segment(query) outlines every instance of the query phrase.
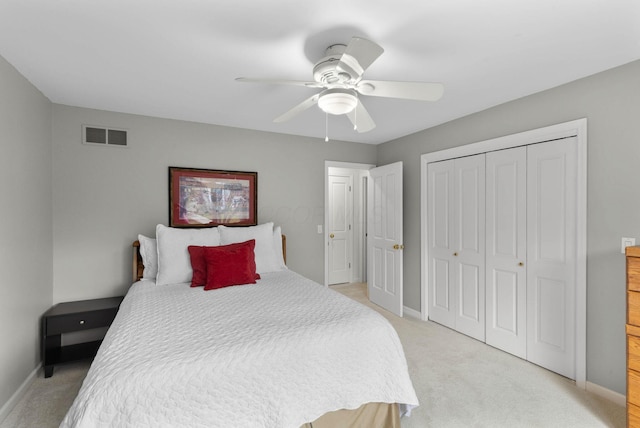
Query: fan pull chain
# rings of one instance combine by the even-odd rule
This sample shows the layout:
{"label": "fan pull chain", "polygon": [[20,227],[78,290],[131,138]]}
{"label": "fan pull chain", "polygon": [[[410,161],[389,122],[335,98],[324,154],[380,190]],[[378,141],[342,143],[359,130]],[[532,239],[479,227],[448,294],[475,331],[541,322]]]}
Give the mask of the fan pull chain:
{"label": "fan pull chain", "polygon": [[[358,105],[357,103],[354,112],[354,125],[353,129],[356,130],[357,130],[357,115]],[[356,96],[357,102],[358,104],[360,102],[356,92]]]}
{"label": "fan pull chain", "polygon": [[329,141],[328,134],[328,118],[329,114],[327,113],[325,113],[325,142],[327,142]]}

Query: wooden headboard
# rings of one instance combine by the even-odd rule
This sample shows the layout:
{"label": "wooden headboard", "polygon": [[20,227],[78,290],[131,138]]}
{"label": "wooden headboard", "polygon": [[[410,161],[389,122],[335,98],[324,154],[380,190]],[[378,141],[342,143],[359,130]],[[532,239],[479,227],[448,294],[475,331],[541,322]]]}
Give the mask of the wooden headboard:
{"label": "wooden headboard", "polygon": [[[143,261],[139,250],[140,244],[138,240],[133,242],[133,260],[132,267],[133,265],[132,278],[133,282],[137,282],[143,277],[144,267]],[[285,264],[287,260],[286,253],[286,237],[283,233],[282,238],[282,245],[283,257]]]}

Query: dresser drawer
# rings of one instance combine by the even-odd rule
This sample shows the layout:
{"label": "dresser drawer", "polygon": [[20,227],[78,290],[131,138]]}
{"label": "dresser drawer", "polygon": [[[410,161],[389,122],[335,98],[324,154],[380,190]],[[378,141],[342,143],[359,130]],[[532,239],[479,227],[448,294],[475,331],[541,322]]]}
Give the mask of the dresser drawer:
{"label": "dresser drawer", "polygon": [[640,337],[635,336],[631,335],[627,335],[627,339],[628,361],[627,359],[628,368],[636,371],[640,373]]}
{"label": "dresser drawer", "polygon": [[640,292],[628,291],[627,294],[628,301],[627,316],[627,323],[636,326],[640,326]]}
{"label": "dresser drawer", "polygon": [[627,419],[628,420],[627,425],[629,427],[639,427],[640,425],[640,407],[630,403],[628,403],[627,408],[627,414],[628,412]]}
{"label": "dresser drawer", "polygon": [[640,406],[640,373],[633,370],[627,370],[627,392],[627,402]]}
{"label": "dresser drawer", "polygon": [[627,257],[627,279],[628,289],[635,291],[640,291],[640,258],[636,257]]}
{"label": "dresser drawer", "polygon": [[47,318],[46,323],[46,335],[52,335],[109,326],[117,314],[117,308],[113,308],[95,311],[75,313],[55,316]]}

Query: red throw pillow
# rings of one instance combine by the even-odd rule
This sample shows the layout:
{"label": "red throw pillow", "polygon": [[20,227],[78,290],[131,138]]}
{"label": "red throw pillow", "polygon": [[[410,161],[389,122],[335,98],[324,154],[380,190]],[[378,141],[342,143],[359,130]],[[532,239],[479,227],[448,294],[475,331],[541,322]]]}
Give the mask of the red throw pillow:
{"label": "red throw pillow", "polygon": [[188,251],[190,256],[191,264],[193,272],[191,284],[191,287],[204,286],[206,282],[207,272],[206,262],[204,258],[204,246],[188,246]]}
{"label": "red throw pillow", "polygon": [[259,277],[256,273],[255,256],[255,240],[251,240],[241,243],[204,248],[204,258],[206,263],[207,275],[206,283],[204,289],[208,290],[221,288],[234,285],[254,284]]}

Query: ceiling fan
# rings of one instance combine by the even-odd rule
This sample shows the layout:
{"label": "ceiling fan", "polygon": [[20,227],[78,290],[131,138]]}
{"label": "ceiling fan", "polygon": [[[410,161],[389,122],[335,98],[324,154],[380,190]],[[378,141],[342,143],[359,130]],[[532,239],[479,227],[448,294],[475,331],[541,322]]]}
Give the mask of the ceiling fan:
{"label": "ceiling fan", "polygon": [[248,82],[302,86],[312,88],[321,88],[322,91],[306,99],[274,120],[274,122],[284,122],[316,104],[326,113],[336,115],[346,114],[358,132],[363,133],[375,128],[375,123],[360,100],[359,95],[427,101],[437,101],[443,95],[444,87],[441,83],[394,81],[362,80],[362,75],[366,70],[385,50],[377,44],[361,37],[353,37],[348,45],[336,44],[328,47],[323,58],[314,65],[313,70],[314,82],[304,81],[269,79],[259,79],[240,77],[235,80],[242,82]]}

